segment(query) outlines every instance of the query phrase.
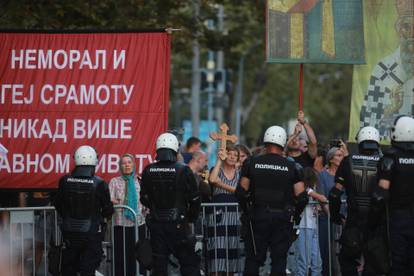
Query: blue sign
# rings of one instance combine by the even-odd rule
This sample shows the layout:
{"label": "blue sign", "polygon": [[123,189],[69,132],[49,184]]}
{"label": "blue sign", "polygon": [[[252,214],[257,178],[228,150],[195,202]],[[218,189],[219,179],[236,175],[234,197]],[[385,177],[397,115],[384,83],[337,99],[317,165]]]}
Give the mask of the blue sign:
{"label": "blue sign", "polygon": [[[217,142],[213,141],[208,135],[212,132],[218,132],[218,126],[216,121],[200,120],[199,138],[202,142],[202,150],[206,152],[208,156],[208,163],[209,169],[215,165],[217,156]],[[184,120],[183,123],[184,132],[183,139],[184,144],[192,135],[192,122],[189,120]]]}

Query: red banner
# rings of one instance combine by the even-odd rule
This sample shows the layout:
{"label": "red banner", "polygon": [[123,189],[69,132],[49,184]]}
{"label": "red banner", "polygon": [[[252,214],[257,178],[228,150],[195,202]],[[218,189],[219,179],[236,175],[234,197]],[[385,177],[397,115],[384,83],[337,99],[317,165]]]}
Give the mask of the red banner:
{"label": "red banner", "polygon": [[125,152],[136,156],[137,171],[141,172],[144,167],[153,160],[155,151],[155,142],[158,135],[167,129],[169,100],[170,48],[170,35],[161,33],[101,33],[67,34],[25,33],[0,33],[0,188],[56,188],[59,177],[74,169],[73,154],[77,147],[87,144],[96,148],[99,158],[96,174],[108,181],[119,173],[119,159]]}

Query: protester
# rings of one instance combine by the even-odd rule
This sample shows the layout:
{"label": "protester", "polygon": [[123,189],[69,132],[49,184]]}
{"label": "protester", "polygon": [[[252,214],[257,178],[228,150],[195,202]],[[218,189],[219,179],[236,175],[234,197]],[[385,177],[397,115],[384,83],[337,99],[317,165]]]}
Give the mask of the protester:
{"label": "protester", "polygon": [[322,172],[326,165],[326,150],[322,147],[318,147],[317,154],[317,155],[315,158],[313,166],[314,169],[318,174]]}
{"label": "protester", "polygon": [[[341,147],[333,147],[327,151],[326,158],[327,166],[319,173],[320,193],[327,197],[329,196],[329,192],[335,184],[335,180],[334,180],[336,172],[344,156],[344,152],[347,156],[347,149],[345,143],[341,142]],[[322,260],[322,275],[325,276],[330,275],[329,270],[329,262],[330,249],[331,251],[331,257],[333,256],[332,252],[332,246],[331,249],[328,247],[334,243],[333,231],[333,227],[328,222],[328,216],[322,213],[319,217],[319,233],[320,249]],[[331,236],[329,237],[328,227],[330,227]]]}
{"label": "protester", "polygon": [[177,138],[172,133],[163,133],[158,138],[156,144],[157,162],[148,165],[144,170],[142,175],[141,200],[142,204],[149,208],[149,214],[146,219],[150,232],[153,263],[152,275],[161,276],[168,275],[168,265],[169,255],[172,254],[179,260],[181,274],[192,276],[200,275],[200,260],[195,251],[195,238],[191,230],[191,224],[197,220],[199,213],[201,200],[194,175],[189,167],[177,162],[177,154],[179,146]]}
{"label": "protester", "polygon": [[286,275],[286,265],[287,253],[292,241],[293,227],[291,220],[294,210],[293,206],[296,204],[297,209],[302,211],[308,201],[301,175],[294,163],[282,156],[287,137],[285,130],[278,126],[272,126],[265,131],[264,142],[266,153],[253,158],[245,162],[242,169],[242,177],[236,190],[236,194],[243,210],[248,211],[252,205],[250,225],[251,229],[250,234],[246,238],[246,259],[244,275],[259,275],[259,268],[263,265],[269,246],[272,264],[271,275]]}
{"label": "protester", "polygon": [[239,153],[239,160],[236,165],[238,169],[241,169],[243,164],[246,159],[250,158],[252,154],[251,153],[247,146],[242,144],[237,144],[236,147],[238,149]]}
{"label": "protester", "polygon": [[[287,155],[291,157],[304,168],[307,167],[313,167],[315,157],[317,156],[317,142],[315,134],[312,128],[308,122],[305,118],[303,111],[299,111],[297,117],[298,122],[295,127],[294,132],[289,138],[287,145]],[[309,140],[307,144],[307,151],[301,143],[299,137],[303,130],[303,128]]]}
{"label": "protester", "polygon": [[[196,180],[200,193],[202,202],[211,202],[212,198],[212,190],[208,180],[209,176],[209,171],[207,165],[208,161],[208,157],[206,153],[201,151],[194,152],[190,161],[188,165],[192,171]],[[201,264],[204,268],[206,270],[207,261],[205,257],[207,248],[207,241],[206,224],[205,217],[200,216],[194,224],[194,232],[198,235],[203,235],[203,238],[201,242],[201,248],[205,258],[202,259],[203,263]],[[203,211],[203,216],[205,213]]]}
{"label": "protester", "polygon": [[186,142],[185,150],[182,154],[183,159],[185,164],[188,164],[191,159],[193,153],[201,150],[201,141],[199,138],[195,137],[190,137]]}
{"label": "protester", "polygon": [[194,152],[190,161],[188,165],[193,172],[202,198],[202,202],[206,202],[211,201],[212,191],[210,186],[208,182],[209,172],[207,166],[208,162],[208,158],[206,152],[201,151]]}
{"label": "protester", "polygon": [[306,153],[308,150],[308,142],[306,138],[300,135],[299,134],[298,141],[299,145],[299,149],[302,153]]}
{"label": "protester", "polygon": [[[210,210],[210,214],[208,220],[208,253],[210,258],[209,267],[209,272],[214,275],[231,275],[242,271],[242,263],[238,254],[241,248],[240,239],[238,229],[240,227],[239,214],[237,206],[229,206],[227,207],[215,207],[214,210]],[[211,172],[209,180],[213,187],[213,194],[212,203],[237,203],[237,199],[234,194],[238,182],[240,177],[240,171],[235,167],[239,159],[239,152],[235,146],[231,145],[227,145],[226,150],[219,150],[216,163]]]}
{"label": "protester", "polygon": [[[133,155],[127,153],[121,157],[120,164],[120,170],[121,176],[112,178],[109,183],[109,187],[112,203],[118,205],[125,205],[134,210],[135,214],[125,209],[117,208],[113,217],[114,245],[114,257],[115,275],[119,275],[136,276],[136,263],[134,251],[137,238],[140,240],[145,238],[145,210],[139,200],[139,195],[141,189],[139,180],[136,173],[136,166]],[[135,224],[139,225],[138,232],[138,237],[135,236]],[[144,269],[140,269],[142,274],[144,273]]]}
{"label": "protester", "polygon": [[59,182],[58,190],[52,200],[52,202],[62,220],[61,229],[65,246],[62,258],[62,276],[76,276],[78,272],[82,275],[87,276],[95,275],[95,270],[98,268],[102,258],[102,242],[104,237],[105,225],[104,219],[111,219],[114,209],[111,201],[108,187],[104,180],[95,175],[95,167],[98,163],[97,154],[94,148],[86,145],[79,147],[74,153],[75,167],[71,173],[62,177]]}
{"label": "protester", "polygon": [[320,254],[318,228],[318,214],[322,207],[316,203],[319,202],[324,205],[327,204],[327,198],[324,196],[316,192],[318,188],[318,180],[316,172],[312,168],[308,167],[304,169],[304,182],[306,190],[310,198],[318,201],[316,202],[307,203],[298,227],[299,233],[297,240],[295,242],[295,253],[296,267],[295,276],[307,276],[310,269],[312,276],[320,276],[322,271],[322,262]]}

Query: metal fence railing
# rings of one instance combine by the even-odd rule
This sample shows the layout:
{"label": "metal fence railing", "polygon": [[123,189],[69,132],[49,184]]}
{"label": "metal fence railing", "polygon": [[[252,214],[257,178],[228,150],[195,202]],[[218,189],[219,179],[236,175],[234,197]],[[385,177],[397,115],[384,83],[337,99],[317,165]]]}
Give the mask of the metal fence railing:
{"label": "metal fence railing", "polygon": [[[2,272],[6,275],[49,275],[47,271],[48,263],[47,255],[51,244],[57,245],[60,241],[59,220],[55,210],[52,206],[51,207],[0,208],[0,213],[7,218],[5,223],[0,226],[0,265]],[[196,251],[201,258],[200,270],[202,275],[213,275],[224,267],[224,272],[242,275],[244,263],[244,242],[240,237],[239,207],[237,203],[203,203],[199,218],[193,227],[196,238]],[[127,275],[128,257],[134,249],[135,243],[142,236],[148,236],[148,229],[136,221],[129,225],[109,223],[103,244],[104,254],[101,264],[96,275],[114,275],[118,276]],[[330,271],[330,275],[340,275],[336,256],[340,250],[337,242],[341,232],[340,227],[333,227],[329,221],[327,216],[326,228],[329,252],[328,256]],[[120,233],[124,257],[122,262],[123,274],[115,273],[115,263],[116,255],[115,245],[116,233]],[[179,263],[171,256],[169,270],[169,275],[179,275]],[[296,256],[291,250],[288,257],[288,268],[294,276],[296,260],[289,259]],[[138,263],[134,261],[136,275],[149,275],[149,272],[140,268]],[[116,205],[115,209],[121,212],[128,210],[133,213],[133,209],[123,205]],[[269,260],[261,270],[264,276],[269,270]],[[127,231],[132,233],[132,243],[127,236]],[[145,235],[140,235],[142,230]]]}
{"label": "metal fence railing", "polygon": [[3,273],[7,275],[47,275],[48,260],[47,257],[50,243],[56,243],[59,239],[60,232],[58,231],[57,222],[58,219],[54,207],[24,207],[20,208],[0,208],[0,213],[2,213],[3,223],[0,227],[0,257],[3,262],[0,266]]}

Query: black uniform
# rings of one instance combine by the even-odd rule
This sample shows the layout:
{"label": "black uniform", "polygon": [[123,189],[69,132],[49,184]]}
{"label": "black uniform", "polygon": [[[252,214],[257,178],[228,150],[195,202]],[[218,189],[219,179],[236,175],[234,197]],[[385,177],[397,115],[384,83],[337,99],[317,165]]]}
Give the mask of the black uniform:
{"label": "black uniform", "polygon": [[[358,275],[357,268],[359,264],[357,261],[363,253],[365,257],[364,275],[377,275],[375,266],[370,261],[366,245],[369,235],[373,234],[371,230],[368,226],[368,220],[371,209],[371,197],[374,190],[377,185],[377,167],[380,157],[377,152],[370,155],[355,154],[345,157],[341,163],[336,173],[335,182],[341,184],[345,189],[347,196],[347,218],[345,227],[340,240],[341,248],[339,259],[342,275],[346,276],[351,275]],[[330,203],[331,217],[333,221],[339,224],[341,223],[341,217],[339,213],[341,204],[341,191],[334,187],[330,192],[329,199]]]}
{"label": "black uniform", "polygon": [[[247,235],[245,244],[246,248],[246,256],[245,271],[244,275],[259,275],[259,267],[263,265],[266,257],[267,250],[270,246],[272,264],[271,275],[285,275],[287,254],[289,248],[291,244],[291,240],[293,228],[291,207],[294,205],[294,184],[302,180],[300,173],[297,169],[294,162],[288,160],[280,155],[272,153],[269,153],[246,160],[243,166],[241,176],[250,179],[250,184],[249,191],[252,195],[252,215],[253,241],[251,235]],[[254,244],[256,247],[256,253],[255,255]]]}
{"label": "black uniform", "polygon": [[404,147],[399,147],[399,143],[395,143],[392,148],[386,152],[380,162],[379,171],[379,178],[390,181],[389,197],[390,219],[390,240],[392,259],[391,275],[414,275],[414,150],[405,149]]}
{"label": "black uniform", "polygon": [[94,175],[95,166],[77,166],[72,173],[61,178],[59,184],[58,190],[52,201],[58,213],[62,218],[62,223],[61,228],[65,245],[63,253],[62,268],[62,275],[74,276],[78,272],[82,275],[95,275],[95,271],[99,266],[103,254],[102,247],[102,243],[104,235],[104,218],[110,218],[114,211],[107,184],[100,178]]}
{"label": "black uniform", "polygon": [[161,161],[149,165],[144,169],[142,177],[141,202],[150,209],[150,213],[146,221],[150,231],[153,260],[153,275],[167,275],[168,256],[172,253],[179,261],[182,275],[200,275],[200,260],[195,251],[195,238],[190,228],[189,223],[195,221],[198,217],[201,203],[200,196],[193,173],[190,168],[182,164],[171,161]]}

